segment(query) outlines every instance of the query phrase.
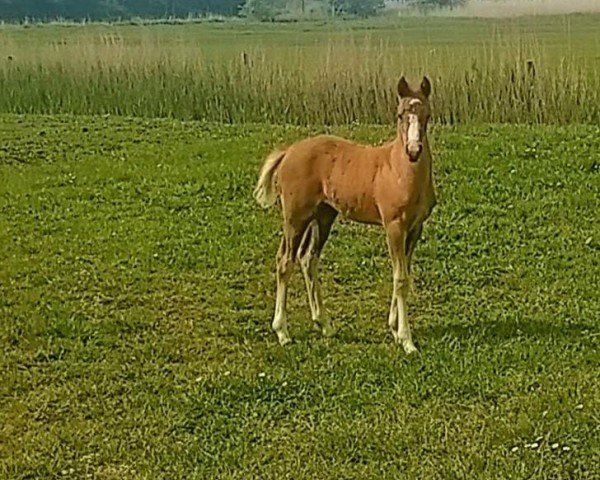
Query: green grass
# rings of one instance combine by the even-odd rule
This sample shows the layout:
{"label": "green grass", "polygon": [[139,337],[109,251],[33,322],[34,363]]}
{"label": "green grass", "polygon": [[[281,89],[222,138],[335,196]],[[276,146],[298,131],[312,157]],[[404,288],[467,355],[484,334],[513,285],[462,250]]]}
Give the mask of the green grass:
{"label": "green grass", "polygon": [[[13,479],[36,478],[250,478],[597,479],[600,471],[598,354],[599,192],[599,127],[506,126],[436,127],[431,132],[440,202],[417,250],[414,293],[410,302],[411,325],[422,354],[409,358],[392,342],[386,326],[391,274],[382,233],[378,228],[338,223],[325,252],[322,273],[326,303],[341,331],[329,341],[313,334],[301,276],[293,277],[290,317],[294,345],[282,350],[268,326],[274,303],[274,259],[279,236],[279,213],[260,211],[250,194],[261,160],[274,144],[296,140],[319,129],[93,117],[3,116],[0,123],[0,378],[0,477]],[[360,141],[377,142],[389,137],[389,127],[352,126],[331,130]]]}
{"label": "green grass", "polygon": [[[506,19],[406,18],[345,22],[263,25],[241,22],[217,24],[114,26],[101,25],[79,26],[0,27],[0,112],[55,114],[113,114],[151,118],[160,117],[207,120],[230,123],[251,122],[310,124],[388,124],[393,117],[396,81],[402,73],[419,80],[424,73],[432,77],[435,94],[434,114],[436,121],[449,124],[474,122],[571,124],[600,122],[600,36],[598,32],[599,14]],[[535,77],[528,70],[527,61],[535,62]]]}

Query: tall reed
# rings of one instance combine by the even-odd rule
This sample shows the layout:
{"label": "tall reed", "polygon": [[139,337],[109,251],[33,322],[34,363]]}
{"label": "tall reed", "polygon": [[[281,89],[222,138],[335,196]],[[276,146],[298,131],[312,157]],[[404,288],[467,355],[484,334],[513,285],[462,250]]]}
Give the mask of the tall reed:
{"label": "tall reed", "polygon": [[[283,36],[284,46],[278,39],[243,42],[238,39],[229,44],[203,46],[190,35],[183,41],[164,41],[165,36],[147,27],[143,35],[128,36],[118,27],[107,28],[102,33],[90,26],[64,40],[59,28],[49,32],[31,31],[30,42],[17,41],[13,31],[0,30],[0,112],[35,113],[111,114],[151,117],[169,117],[227,122],[264,122],[306,124],[389,123],[393,116],[395,82],[402,71],[415,78],[428,74],[435,86],[434,117],[440,123],[473,122],[600,123],[600,85],[599,64],[595,59],[565,50],[558,53],[531,34],[489,29],[492,34],[471,43],[445,45],[426,41],[396,41],[393,28],[373,35],[369,31],[324,35],[311,44],[294,46],[294,35]],[[311,35],[295,28],[295,35]]]}

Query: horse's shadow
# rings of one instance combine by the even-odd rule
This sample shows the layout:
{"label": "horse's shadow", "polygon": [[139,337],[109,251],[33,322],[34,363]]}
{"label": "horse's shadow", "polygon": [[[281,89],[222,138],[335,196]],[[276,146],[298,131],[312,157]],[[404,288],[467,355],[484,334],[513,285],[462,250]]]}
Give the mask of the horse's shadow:
{"label": "horse's shadow", "polygon": [[467,324],[438,324],[432,325],[422,324],[414,331],[419,338],[441,339],[448,338],[463,339],[478,338],[487,343],[493,343],[494,341],[516,339],[535,339],[553,338],[559,340],[566,340],[600,338],[598,331],[589,325],[582,323],[568,323],[562,322],[554,324],[538,320],[501,320],[492,322],[475,322]]}
{"label": "horse's shadow", "polygon": [[[413,337],[422,347],[429,343],[452,342],[471,342],[475,340],[482,344],[492,345],[499,342],[514,341],[530,342],[534,340],[546,342],[552,340],[561,343],[575,343],[600,342],[600,333],[596,327],[583,323],[570,323],[562,322],[554,324],[545,321],[530,319],[532,320],[504,320],[480,322],[435,324],[428,324],[424,320],[413,327]],[[335,337],[338,341],[356,344],[375,344],[392,342],[391,332],[382,324],[363,331],[351,325],[341,325]],[[319,333],[313,331],[304,335],[304,340],[317,341],[321,338]]]}

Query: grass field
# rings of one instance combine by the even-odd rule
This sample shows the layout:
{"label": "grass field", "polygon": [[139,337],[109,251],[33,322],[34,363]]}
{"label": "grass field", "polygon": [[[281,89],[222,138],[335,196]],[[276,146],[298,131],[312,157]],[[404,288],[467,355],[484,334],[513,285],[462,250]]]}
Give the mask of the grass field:
{"label": "grass field", "polygon": [[[282,350],[268,326],[274,303],[274,258],[278,241],[279,213],[261,211],[250,198],[259,163],[274,144],[291,141],[324,129],[250,124],[232,126],[199,122],[68,116],[5,115],[0,118],[0,378],[0,477],[9,479],[84,478],[112,479],[241,478],[599,479],[600,472],[599,305],[597,287],[599,268],[600,129],[596,126],[458,126],[432,129],[439,203],[418,248],[410,313],[420,355],[408,358],[392,341],[386,326],[392,278],[380,229],[342,223],[336,226],[323,261],[325,301],[341,331],[328,341],[312,333],[301,276],[293,279],[290,322],[296,343]],[[393,132],[387,127],[349,126],[330,130],[364,142],[380,142]]]}
{"label": "grass field", "polygon": [[[115,114],[142,117],[210,120],[229,123],[262,122],[302,124],[388,124],[393,117],[394,89],[401,72],[416,79],[427,73],[434,82],[435,121],[449,124],[470,122],[545,123],[600,123],[600,14],[508,19],[403,18],[348,22],[261,25],[242,23],[140,26],[0,26],[0,112],[55,114]],[[529,60],[535,65],[535,74],[526,66]]]}

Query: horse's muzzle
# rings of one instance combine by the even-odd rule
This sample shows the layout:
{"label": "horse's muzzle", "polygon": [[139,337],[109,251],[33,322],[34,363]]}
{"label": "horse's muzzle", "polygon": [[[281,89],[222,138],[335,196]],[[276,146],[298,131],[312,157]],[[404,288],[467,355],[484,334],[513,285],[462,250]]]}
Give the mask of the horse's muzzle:
{"label": "horse's muzzle", "polygon": [[423,146],[422,143],[418,142],[419,143],[416,142],[412,143],[408,143],[406,147],[406,151],[408,155],[410,161],[414,163],[418,161],[421,154],[423,150]]}

